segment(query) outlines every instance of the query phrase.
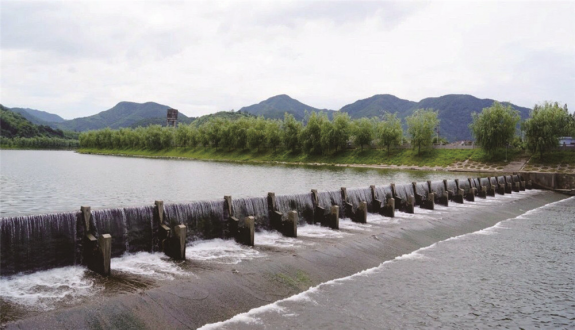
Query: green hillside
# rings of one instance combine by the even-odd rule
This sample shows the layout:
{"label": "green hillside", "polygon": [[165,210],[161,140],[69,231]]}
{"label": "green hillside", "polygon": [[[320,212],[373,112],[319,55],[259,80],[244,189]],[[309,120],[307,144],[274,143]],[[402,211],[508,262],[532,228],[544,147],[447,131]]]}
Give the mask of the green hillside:
{"label": "green hillside", "polygon": [[[171,107],[152,102],[141,103],[129,102],[121,102],[110,109],[91,116],[73,119],[56,125],[58,128],[76,131],[83,131],[99,129],[108,127],[115,129],[125,127],[130,127],[139,122],[146,119],[159,118],[166,118],[166,111]],[[180,112],[178,118],[178,122],[184,122],[190,119]]]}
{"label": "green hillside", "polygon": [[66,134],[61,130],[42,125],[35,125],[19,113],[14,112],[0,104],[0,136],[7,138],[26,138],[39,137],[62,138],[67,138]]}
{"label": "green hillside", "polygon": [[[423,108],[430,108],[438,111],[438,116],[440,120],[440,136],[450,141],[468,140],[472,139],[471,133],[468,127],[472,120],[471,113],[476,112],[481,112],[483,108],[490,107],[495,100],[489,99],[480,99],[470,95],[447,95],[439,97],[427,98],[417,102],[401,99],[395,96],[387,94],[382,94],[359,100],[343,107],[339,111],[348,113],[352,119],[367,117],[381,117],[385,112],[396,113],[406,127],[405,118],[413,114],[416,109]],[[292,113],[297,120],[303,120],[305,110],[318,112],[323,111],[306,105],[286,95],[279,95],[266,100],[258,104],[240,109],[256,115],[261,115],[267,118],[283,118],[283,112]],[[528,118],[530,109],[510,104],[513,108],[519,111],[522,119]],[[328,110],[331,116],[335,111]]]}
{"label": "green hillside", "polygon": [[335,111],[326,109],[318,109],[302,103],[284,94],[272,97],[257,104],[241,108],[240,111],[249,113],[258,116],[264,116],[265,118],[276,119],[283,119],[286,112],[292,114],[296,120],[300,121],[305,118],[305,112],[325,112],[331,118]]}
{"label": "green hillside", "polygon": [[32,123],[38,125],[47,125],[51,126],[55,123],[61,123],[66,120],[55,114],[50,113],[43,111],[33,109],[25,108],[10,108],[11,111],[21,114],[21,115]]}
{"label": "green hillside", "polygon": [[398,113],[399,118],[404,118],[406,113],[417,107],[417,103],[412,101],[404,100],[388,94],[381,94],[379,95],[375,95],[369,98],[359,100],[340,109],[341,112],[347,112],[351,118],[374,117],[381,117],[385,111],[393,113]]}

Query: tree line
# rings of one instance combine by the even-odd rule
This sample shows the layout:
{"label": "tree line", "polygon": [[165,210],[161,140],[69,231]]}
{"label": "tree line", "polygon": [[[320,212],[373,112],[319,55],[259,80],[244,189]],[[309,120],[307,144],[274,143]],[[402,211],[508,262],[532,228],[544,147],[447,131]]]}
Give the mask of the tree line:
{"label": "tree line", "polygon": [[[575,136],[575,114],[570,115],[566,104],[562,107],[556,102],[546,102],[534,106],[529,118],[519,124],[520,120],[519,113],[509,105],[505,106],[495,101],[491,107],[483,109],[482,113],[473,113],[470,128],[477,144],[481,146],[489,155],[502,148],[513,146],[529,150],[532,154],[539,153],[541,158],[545,152],[557,148],[559,144],[559,138],[563,136]],[[519,135],[516,129],[519,125]]]}
{"label": "tree line", "polygon": [[[436,140],[436,130],[439,126],[438,112],[431,109],[416,109],[413,114],[405,118],[405,132],[402,120],[392,113],[386,113],[381,117],[363,118],[352,120],[347,113],[336,113],[331,121],[325,113],[309,112],[303,121],[298,121],[290,114],[286,113],[283,120],[267,119],[260,117],[241,117],[237,119],[213,117],[199,123],[181,124],[176,128],[153,125],[146,127],[98,130],[81,133],[79,138],[81,147],[103,149],[145,149],[156,150],[177,147],[193,148],[200,147],[224,150],[245,150],[282,149],[294,152],[299,151],[308,154],[324,154],[348,148],[350,143],[359,148],[378,146],[387,149],[388,154],[393,147],[408,143],[419,153],[423,150],[430,148]],[[519,147],[541,155],[546,151],[557,148],[560,136],[575,135],[575,115],[570,115],[566,105],[562,107],[557,103],[545,102],[534,107],[529,118],[520,123],[519,113],[510,106],[495,102],[492,106],[472,115],[472,122],[469,127],[477,145],[481,146],[487,153],[492,155],[499,149],[509,147]]]}
{"label": "tree line", "polygon": [[30,138],[20,137],[9,138],[4,136],[0,136],[0,147],[8,149],[77,149],[80,145],[78,140],[72,139],[39,136]]}
{"label": "tree line", "polygon": [[[81,147],[86,148],[117,149],[149,149],[154,150],[178,147],[194,148],[199,147],[210,147],[223,150],[257,150],[282,148],[293,152],[301,151],[307,154],[323,154],[346,149],[350,143],[359,148],[376,145],[390,150],[404,142],[404,132],[401,119],[394,114],[386,113],[379,118],[363,118],[352,120],[347,113],[336,113],[331,121],[325,113],[310,112],[304,121],[298,121],[290,114],[286,113],[283,120],[267,119],[260,117],[241,117],[235,120],[219,117],[213,117],[209,120],[198,125],[193,122],[189,124],[179,124],[177,128],[154,125],[132,129],[124,128],[117,130],[106,129],[84,132],[79,137]],[[420,108],[407,121],[408,131],[412,136],[412,141],[417,141],[419,148],[431,145],[434,127],[438,125],[437,112]]]}

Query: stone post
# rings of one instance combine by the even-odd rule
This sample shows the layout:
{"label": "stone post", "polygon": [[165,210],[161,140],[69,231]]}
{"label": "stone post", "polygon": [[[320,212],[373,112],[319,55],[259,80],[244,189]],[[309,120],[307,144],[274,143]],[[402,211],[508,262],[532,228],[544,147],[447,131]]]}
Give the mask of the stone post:
{"label": "stone post", "polygon": [[282,231],[282,220],[283,214],[277,210],[276,198],[275,193],[271,192],[269,192],[267,197],[268,203],[268,211],[270,222],[270,227],[275,230]]}
{"label": "stone post", "polygon": [[416,188],[417,186],[417,182],[412,182],[413,192],[413,194],[415,198],[415,205],[421,205],[423,200],[423,196],[419,195]]}
{"label": "stone post", "polygon": [[469,185],[470,187],[469,191],[466,195],[465,198],[467,201],[474,202],[476,193],[477,193],[476,189],[473,185],[473,180],[470,178],[468,178]]}
{"label": "stone post", "polygon": [[154,209],[154,227],[157,227],[157,240],[158,244],[157,248],[158,250],[168,254],[169,248],[169,241],[172,237],[171,228],[165,224],[165,217],[164,206],[163,201],[156,200],[154,204],[155,204]]}
{"label": "stone post", "polygon": [[391,197],[386,199],[385,205],[381,213],[383,216],[390,217],[394,217],[395,213],[395,202],[394,198]]}
{"label": "stone post", "polygon": [[372,212],[375,213],[379,213],[381,208],[382,204],[381,200],[377,199],[376,189],[375,185],[370,185],[370,187],[372,198]]}
{"label": "stone post", "polygon": [[329,221],[328,226],[333,229],[339,229],[339,206],[335,205],[333,206],[332,206],[330,210]]}
{"label": "stone post", "polygon": [[455,190],[453,198],[452,197],[453,202],[463,204],[464,202],[464,190],[460,188],[459,181],[459,179],[455,179]]}
{"label": "stone post", "polygon": [[236,241],[241,244],[249,246],[254,246],[255,221],[254,216],[248,216],[238,223],[238,229],[235,236]]}
{"label": "stone post", "polygon": [[324,220],[323,221],[325,214],[325,208],[319,206],[319,199],[318,192],[316,189],[312,189],[311,192],[313,206],[314,212],[312,224],[318,223],[323,224]]}
{"label": "stone post", "polygon": [[367,202],[363,201],[361,201],[359,206],[356,212],[354,221],[360,223],[367,223]]}
{"label": "stone post", "polygon": [[284,226],[283,235],[287,237],[291,237],[296,238],[297,236],[297,226],[299,221],[298,217],[298,213],[295,211],[291,211],[288,213],[288,217],[286,221],[284,221]]}
{"label": "stone post", "polygon": [[172,258],[178,260],[185,260],[186,242],[187,228],[184,224],[180,224],[173,227],[173,234],[169,242],[169,250],[166,254]]}
{"label": "stone post", "polygon": [[111,261],[111,248],[112,238],[110,234],[101,234],[98,238],[98,254],[96,260],[96,265],[94,265],[97,270],[95,271],[104,276],[111,276],[111,267],[110,269]]}
{"label": "stone post", "polygon": [[406,207],[406,213],[413,214],[414,212],[415,203],[415,199],[413,195],[409,195],[407,200]]}
{"label": "stone post", "polygon": [[487,177],[488,181],[487,192],[487,196],[495,197],[495,189],[492,184],[491,181],[491,177]]}

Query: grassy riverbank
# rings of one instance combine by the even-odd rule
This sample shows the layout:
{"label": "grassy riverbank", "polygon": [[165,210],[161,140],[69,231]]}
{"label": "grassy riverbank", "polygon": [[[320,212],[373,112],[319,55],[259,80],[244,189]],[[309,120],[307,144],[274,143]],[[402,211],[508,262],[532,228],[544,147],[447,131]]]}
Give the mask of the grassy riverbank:
{"label": "grassy riverbank", "polygon": [[[489,162],[497,166],[503,166],[504,161],[495,161],[487,157],[481,149],[434,149],[425,151],[418,155],[416,150],[404,149],[393,150],[388,156],[387,151],[378,149],[353,149],[322,155],[312,155],[282,151],[265,150],[260,152],[247,150],[227,150],[208,148],[177,148],[158,150],[136,149],[92,149],[84,148],[79,150],[80,153],[154,157],[172,157],[202,160],[234,161],[243,162],[274,162],[322,164],[377,165],[413,166],[426,167],[446,167],[456,163],[468,160],[480,162]],[[509,152],[509,159],[517,158],[520,152]],[[492,158],[503,160],[505,156]]]}

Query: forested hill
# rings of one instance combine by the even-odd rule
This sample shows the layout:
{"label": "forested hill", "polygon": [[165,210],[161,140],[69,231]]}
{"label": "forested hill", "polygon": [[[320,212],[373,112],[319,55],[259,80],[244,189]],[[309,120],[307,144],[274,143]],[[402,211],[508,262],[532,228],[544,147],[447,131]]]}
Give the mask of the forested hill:
{"label": "forested hill", "polygon": [[[396,113],[398,117],[402,119],[405,128],[405,118],[413,114],[416,109],[423,108],[437,110],[440,121],[440,135],[451,141],[472,139],[471,133],[468,127],[472,120],[471,114],[475,112],[480,113],[483,109],[492,105],[495,100],[489,99],[480,99],[470,95],[460,95],[454,94],[438,97],[426,98],[418,102],[401,99],[395,96],[387,94],[382,94],[359,100],[343,107],[339,111],[348,113],[352,119],[367,117],[381,117],[385,112]],[[286,95],[279,95],[252,106],[240,109],[255,115],[261,115],[267,118],[283,118],[283,112],[293,113],[296,119],[302,120],[306,110],[310,112],[320,110],[306,105]],[[518,110],[522,119],[528,118],[530,109],[511,104],[514,109]],[[327,110],[330,115],[336,111]]]}
{"label": "forested hill", "polygon": [[264,116],[265,118],[276,119],[284,119],[284,113],[292,114],[296,120],[300,121],[304,120],[305,114],[306,111],[311,112],[313,111],[318,112],[324,112],[331,118],[335,111],[333,110],[315,108],[300,102],[284,94],[269,98],[257,104],[256,104],[241,108],[239,112],[246,112],[258,116]]}
{"label": "forested hill", "polygon": [[[76,131],[82,131],[100,129],[108,127],[115,129],[125,127],[130,127],[136,123],[148,119],[152,119],[163,118],[164,124],[165,125],[167,110],[171,107],[153,102],[140,103],[130,102],[120,102],[112,108],[94,115],[70,120],[57,124],[57,127],[64,129]],[[189,122],[189,118],[180,112],[178,115],[178,122]]]}
{"label": "forested hill", "polygon": [[65,121],[63,118],[58,115],[38,110],[26,108],[10,108],[11,111],[21,114],[21,115],[32,123],[38,125],[50,125],[53,123],[61,123]]}
{"label": "forested hill", "polygon": [[[0,136],[4,138],[32,138],[36,137],[57,138],[67,138],[72,136],[66,136],[66,133],[59,129],[54,129],[51,127],[43,125],[38,125],[34,124],[18,113],[12,111],[0,104]],[[77,138],[76,134],[75,138]]]}

